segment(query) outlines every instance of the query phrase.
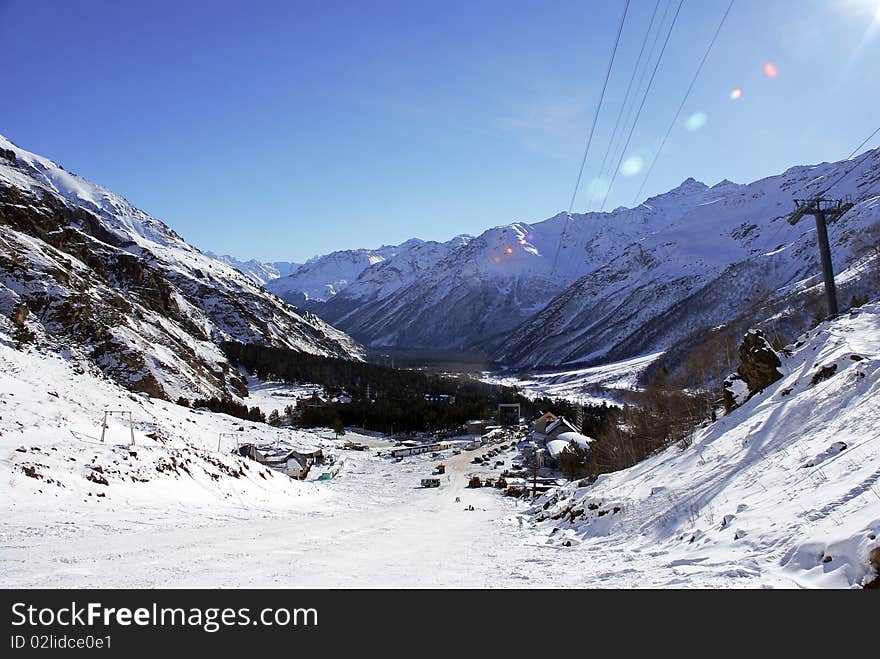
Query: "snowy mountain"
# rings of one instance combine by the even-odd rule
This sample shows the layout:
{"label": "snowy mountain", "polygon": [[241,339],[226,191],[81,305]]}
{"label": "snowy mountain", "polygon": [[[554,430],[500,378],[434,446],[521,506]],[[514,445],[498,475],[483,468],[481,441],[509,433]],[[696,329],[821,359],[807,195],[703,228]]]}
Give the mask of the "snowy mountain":
{"label": "snowy mountain", "polygon": [[266,283],[266,288],[280,297],[292,303],[301,304],[306,300],[320,302],[333,298],[358,278],[360,274],[369,268],[385,262],[398,256],[403,256],[412,249],[419,247],[424,242],[418,239],[411,239],[399,245],[387,245],[374,249],[342,250],[314,257],[285,276]]}
{"label": "snowy mountain", "polygon": [[[808,216],[793,226],[787,221],[794,207],[793,198],[811,197],[846,173],[852,174],[828,190],[827,197],[850,198],[855,205],[829,231],[836,272],[841,274],[861,257],[863,233],[880,220],[880,148],[849,162],[790,168],[786,173],[743,186],[725,182],[711,188],[690,179],[674,191],[650,199],[637,209],[613,211],[612,220],[632,229],[631,240],[622,242],[609,259],[597,260],[593,268],[554,298],[545,308],[504,337],[486,344],[493,356],[504,363],[528,366],[619,360],[664,350],[691,334],[729,322],[763,298],[806,291],[822,281],[813,219]],[[574,217],[572,234],[589,231],[592,224],[610,219],[608,215]]]}
{"label": "snowy mountain", "polygon": [[[522,223],[493,228],[474,238],[435,245],[417,267],[405,268],[403,277],[368,269],[357,283],[325,305],[312,307],[314,311],[372,346],[390,346],[416,348],[468,348],[489,337],[511,329],[544,307],[554,295],[577,278],[579,269],[573,250],[561,250],[558,266],[553,269],[552,258],[565,225],[566,215],[560,215],[545,222],[533,225]],[[598,230],[593,236],[594,258],[606,258],[619,236],[615,227],[609,226],[602,236]]]}
{"label": "snowy mountain", "polygon": [[163,398],[246,395],[245,383],[230,366],[217,345],[225,339],[263,343],[311,353],[353,359],[362,359],[362,347],[315,316],[291,307],[260,288],[251,278],[190,246],[170,228],[129,204],[124,198],[67,171],[51,161],[24,150],[0,136],[0,334],[21,344],[33,344],[42,352],[60,352],[87,369],[92,366],[132,390]]}
{"label": "snowy mountain", "polygon": [[242,261],[228,255],[218,255],[206,250],[205,254],[229,265],[252,278],[258,285],[264,285],[272,280],[292,274],[301,264],[285,261],[263,262],[253,259]]}
{"label": "snowy mountain", "polygon": [[628,557],[616,577],[625,585],[627,572],[640,581],[650,571],[653,584],[690,586],[722,582],[747,586],[858,587],[880,579],[880,490],[877,485],[880,474],[880,427],[880,305],[874,302],[821,325],[799,338],[781,357],[781,378],[720,420],[696,432],[690,444],[674,446],[630,468],[601,476],[592,484],[573,482],[538,499],[530,511],[535,529],[549,545],[581,554],[603,571],[611,554]]}
{"label": "snowy mountain", "polygon": [[727,322],[746,311],[759,293],[774,295],[806,290],[820,282],[814,223],[809,216],[793,226],[787,222],[795,197],[812,196],[840,176],[851,174],[829,190],[828,196],[851,197],[856,205],[830,231],[837,272],[852,265],[859,254],[860,231],[877,221],[880,192],[880,148],[850,161],[792,168],[784,173],[746,185],[723,181],[711,188],[693,179],[638,206],[605,213],[561,214],[533,225],[520,222],[490,229],[476,238],[422,247],[404,258],[396,257],[366,268],[356,280],[327,301],[308,308],[369,346],[438,349],[481,349],[497,361],[516,368],[549,367],[625,359],[663,351],[693,332]]}

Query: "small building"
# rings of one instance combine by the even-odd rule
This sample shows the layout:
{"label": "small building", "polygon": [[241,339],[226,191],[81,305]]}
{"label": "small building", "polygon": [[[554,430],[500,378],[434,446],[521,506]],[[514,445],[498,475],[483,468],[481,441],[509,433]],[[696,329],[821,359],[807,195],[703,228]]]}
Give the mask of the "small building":
{"label": "small building", "polygon": [[590,444],[595,440],[592,438],[577,432],[562,432],[554,438],[546,440],[546,446],[547,458],[545,462],[547,466],[558,467],[561,453],[564,451],[573,443],[588,454],[590,451]]}
{"label": "small building", "polygon": [[449,442],[435,442],[435,443],[408,445],[392,449],[389,453],[390,457],[398,458],[430,452],[434,452],[449,449],[453,445]]}
{"label": "small building", "polygon": [[572,432],[578,434],[578,430],[569,422],[563,417],[559,417],[546,426],[545,435],[548,440],[556,437],[563,433]]}
{"label": "small building", "polygon": [[283,472],[292,478],[305,479],[312,465],[324,463],[325,457],[321,449],[305,452],[294,450],[270,454],[258,448],[253,443],[240,445],[238,452],[242,456]]}
{"label": "small building", "polygon": [[310,396],[302,396],[297,399],[297,408],[318,407],[322,407],[327,405],[328,401],[315,390]]}
{"label": "small building", "polygon": [[284,463],[283,470],[290,478],[299,479],[305,479],[309,470],[309,465],[302,463],[297,457],[291,457]]}
{"label": "small building", "polygon": [[554,441],[563,441],[568,444],[573,442],[582,449],[586,451],[590,451],[590,445],[597,440],[593,438],[577,432],[563,432],[558,435]]}
{"label": "small building", "polygon": [[536,433],[546,433],[547,426],[551,423],[557,420],[558,417],[554,414],[550,412],[546,412],[535,420],[533,423],[533,428]]}
{"label": "small building", "polygon": [[471,420],[466,423],[465,426],[467,434],[478,435],[482,435],[486,433],[489,428],[494,426],[495,424],[494,420]]}

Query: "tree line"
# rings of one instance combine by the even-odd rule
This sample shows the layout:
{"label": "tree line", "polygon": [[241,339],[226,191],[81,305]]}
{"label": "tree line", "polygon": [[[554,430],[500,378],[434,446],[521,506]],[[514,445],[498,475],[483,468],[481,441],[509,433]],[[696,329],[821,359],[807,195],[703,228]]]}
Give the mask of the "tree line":
{"label": "tree line", "polygon": [[[548,410],[573,422],[578,415],[576,405],[567,401],[542,398],[533,400],[525,397],[516,388],[489,384],[464,375],[442,375],[415,369],[404,369],[321,356],[257,344],[228,341],[221,344],[221,348],[230,362],[245,369],[252,375],[263,380],[278,380],[289,383],[321,385],[331,397],[345,390],[353,399],[350,403],[331,403],[302,409],[296,422],[303,427],[324,427],[355,426],[386,433],[456,431],[468,420],[494,418],[499,403],[520,403],[522,415],[529,419]],[[609,414],[609,406],[587,406],[584,411],[584,431],[595,431],[605,423]],[[425,401],[425,394],[447,394],[455,397],[454,402]]]}

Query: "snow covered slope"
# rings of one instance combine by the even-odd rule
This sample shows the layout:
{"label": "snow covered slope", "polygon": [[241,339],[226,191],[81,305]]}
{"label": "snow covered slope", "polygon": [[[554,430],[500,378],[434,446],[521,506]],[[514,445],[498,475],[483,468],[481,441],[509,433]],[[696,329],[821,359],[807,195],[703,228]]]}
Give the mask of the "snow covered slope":
{"label": "snow covered slope", "polygon": [[826,587],[860,586],[877,577],[867,558],[880,542],[880,304],[873,303],[814,329],[792,346],[782,362],[783,378],[714,424],[698,432],[689,448],[675,446],[629,469],[599,477],[595,483],[582,488],[575,482],[542,496],[530,512],[550,544],[594,556],[616,551],[660,556],[682,586],[701,582],[700,574],[728,574],[740,583]]}
{"label": "snow covered slope", "polygon": [[253,259],[241,261],[229,255],[217,255],[207,250],[205,254],[229,265],[252,278],[257,284],[264,285],[272,280],[292,274],[302,264],[284,261],[263,262]]}
{"label": "snow covered slope", "polygon": [[354,281],[367,269],[397,256],[405,255],[409,250],[418,247],[424,242],[418,239],[411,239],[399,245],[393,246],[382,246],[376,249],[341,250],[324,255],[314,257],[285,276],[266,282],[266,288],[291,303],[300,303],[305,300],[321,302],[332,298]]}
{"label": "snow covered slope", "polygon": [[372,346],[457,349],[471,347],[490,336],[510,330],[546,305],[551,298],[585,271],[587,262],[609,258],[616,244],[625,238],[614,223],[595,225],[589,237],[582,237],[583,256],[574,250],[562,249],[555,270],[552,262],[566,224],[566,215],[559,216],[535,225],[520,223],[490,229],[478,237],[436,245],[419,266],[407,269],[404,277],[383,277],[379,269],[366,271],[355,287],[351,287],[326,305],[311,307],[319,315]]}
{"label": "snow covered slope", "polygon": [[[497,361],[520,366],[553,365],[580,362],[615,361],[665,350],[689,334],[729,322],[765,296],[803,291],[821,281],[814,220],[808,216],[792,227],[787,220],[794,207],[793,199],[812,196],[850,169],[853,173],[826,193],[829,198],[851,198],[856,205],[829,231],[837,273],[856,263],[860,255],[860,239],[865,229],[880,222],[880,148],[849,162],[792,168],[783,174],[742,186],[726,182],[711,188],[691,180],[675,191],[648,200],[639,209],[614,211],[615,221],[633,228],[632,240],[624,240],[609,259],[595,261],[596,266],[553,299],[545,308],[503,338],[486,344]],[[588,215],[574,219],[572,233],[608,217]]]}
{"label": "snow covered slope", "polygon": [[223,340],[261,342],[316,354],[362,359],[362,347],[312,314],[295,309],[265,291],[241,272],[196,250],[166,225],[130,205],[125,199],[9,142],[0,136],[0,332],[46,351],[74,350],[86,356],[104,372],[128,388],[163,398],[244,395],[243,381],[225,360],[217,345]]}
{"label": "snow covered slope", "polygon": [[[185,407],[127,391],[101,374],[87,359],[17,350],[4,340],[0,342],[0,478],[3,484],[3,537],[10,538],[11,529],[24,536],[61,537],[110,525],[138,529],[179,522],[198,510],[217,519],[228,519],[243,507],[257,507],[263,511],[309,509],[326,498],[314,483],[291,480],[285,475],[232,454],[239,436],[245,441],[306,450],[329,446],[329,442],[311,433],[281,429]],[[103,413],[107,408],[132,414],[134,446],[130,446],[132,431],[127,417],[110,416],[104,442],[100,442]]]}
{"label": "snow covered slope", "polygon": [[369,346],[441,349],[480,348],[497,361],[519,368],[556,367],[587,362],[618,361],[663,351],[692,332],[727,322],[747,309],[758,293],[779,294],[808,288],[820,280],[813,218],[804,218],[795,227],[788,224],[794,198],[812,196],[842,174],[853,173],[829,191],[827,196],[851,197],[857,204],[830,232],[838,272],[855,262],[861,232],[880,218],[880,148],[845,162],[799,167],[747,185],[724,181],[711,188],[693,179],[632,209],[620,208],[608,213],[561,214],[533,225],[522,222],[492,228],[471,240],[432,245],[418,267],[398,267],[399,257],[371,267],[329,301],[308,308]]}

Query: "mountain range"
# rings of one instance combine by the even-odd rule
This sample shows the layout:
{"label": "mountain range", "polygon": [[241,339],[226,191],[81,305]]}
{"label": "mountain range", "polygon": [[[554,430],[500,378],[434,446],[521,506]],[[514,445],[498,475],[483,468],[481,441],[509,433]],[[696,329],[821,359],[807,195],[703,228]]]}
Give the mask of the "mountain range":
{"label": "mountain range", "polygon": [[813,196],[832,184],[825,196],[850,200],[854,205],[829,231],[838,273],[855,264],[863,252],[865,229],[876,224],[880,202],[880,148],[851,160],[790,168],[786,172],[744,185],[725,180],[711,187],[692,179],[633,208],[569,215],[565,212],[536,223],[518,222],[489,229],[475,238],[461,236],[444,243],[411,240],[397,247],[339,252],[317,257],[290,275],[271,280],[266,287],[290,302],[300,304],[371,348],[479,350],[504,366],[522,369],[598,363],[663,351],[694,334],[731,321],[765,298],[812,292],[821,281],[814,221],[808,217],[793,225],[788,222],[796,198]]}

